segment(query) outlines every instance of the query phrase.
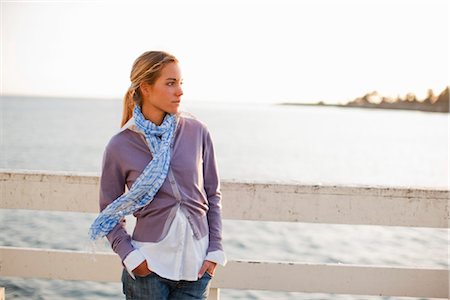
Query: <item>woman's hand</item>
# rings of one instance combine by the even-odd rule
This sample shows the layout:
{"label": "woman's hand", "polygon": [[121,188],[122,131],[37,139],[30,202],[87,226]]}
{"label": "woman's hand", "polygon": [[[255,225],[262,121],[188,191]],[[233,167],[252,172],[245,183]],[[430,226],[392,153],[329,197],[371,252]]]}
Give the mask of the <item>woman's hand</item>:
{"label": "woman's hand", "polygon": [[148,267],[146,260],[144,260],[141,264],[132,271],[134,275],[136,275],[140,277],[144,277],[150,274],[151,272]]}
{"label": "woman's hand", "polygon": [[213,276],[216,268],[216,263],[211,261],[205,260],[199,272],[198,277],[199,278],[200,278],[205,274],[203,273],[207,272],[212,276]]}

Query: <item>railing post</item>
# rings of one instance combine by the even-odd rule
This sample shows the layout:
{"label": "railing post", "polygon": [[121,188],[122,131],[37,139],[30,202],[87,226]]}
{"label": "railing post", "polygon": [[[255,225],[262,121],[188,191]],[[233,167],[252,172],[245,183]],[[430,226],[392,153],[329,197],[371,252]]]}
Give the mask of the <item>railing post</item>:
{"label": "railing post", "polygon": [[210,288],[209,294],[208,296],[208,300],[220,300],[220,289],[218,288]]}
{"label": "railing post", "polygon": [[5,288],[1,287],[0,288],[0,300],[5,300]]}

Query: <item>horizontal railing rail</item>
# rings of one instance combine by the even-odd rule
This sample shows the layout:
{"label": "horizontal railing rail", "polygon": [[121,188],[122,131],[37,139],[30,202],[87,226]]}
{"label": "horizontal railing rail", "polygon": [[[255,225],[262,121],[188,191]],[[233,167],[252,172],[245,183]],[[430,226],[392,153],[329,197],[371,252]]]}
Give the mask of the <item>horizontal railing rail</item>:
{"label": "horizontal railing rail", "polygon": [[[448,228],[449,220],[449,190],[348,186],[334,186],[231,182],[225,180],[222,184],[223,200],[223,214],[225,219],[364,225]],[[441,298],[449,298],[449,270],[436,268],[319,264],[253,261],[230,261],[226,267],[217,269],[212,285],[211,299],[218,299],[218,288],[265,290],[294,292]],[[98,212],[97,198],[100,178],[96,175],[18,171],[3,170],[0,174],[2,199],[0,208],[94,213]],[[7,247],[0,247],[0,276],[49,278],[58,279],[114,282],[120,280],[121,265],[117,255],[110,253],[90,253],[79,251]],[[108,270],[100,273],[97,269]]]}

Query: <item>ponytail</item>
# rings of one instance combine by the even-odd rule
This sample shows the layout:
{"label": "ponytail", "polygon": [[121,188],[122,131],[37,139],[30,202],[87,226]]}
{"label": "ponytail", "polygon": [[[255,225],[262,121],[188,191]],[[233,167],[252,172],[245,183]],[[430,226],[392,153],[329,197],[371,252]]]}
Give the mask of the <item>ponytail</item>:
{"label": "ponytail", "polygon": [[133,98],[134,90],[130,87],[126,93],[124,97],[123,106],[123,112],[122,116],[121,127],[125,125],[131,118],[133,114],[133,111],[135,103]]}

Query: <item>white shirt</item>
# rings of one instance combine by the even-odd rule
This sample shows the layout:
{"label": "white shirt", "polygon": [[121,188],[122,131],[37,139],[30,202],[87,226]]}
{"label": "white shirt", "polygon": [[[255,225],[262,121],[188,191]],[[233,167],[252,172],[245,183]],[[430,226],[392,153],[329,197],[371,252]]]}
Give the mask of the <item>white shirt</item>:
{"label": "white shirt", "polygon": [[224,252],[219,250],[208,253],[206,253],[208,247],[209,239],[208,235],[199,240],[195,238],[187,218],[179,207],[176,215],[165,238],[158,243],[132,241],[133,245],[136,249],[129,254],[123,262],[131,277],[136,278],[132,271],[146,259],[149,270],[164,278],[177,281],[182,280],[194,281],[198,279],[198,273],[204,261],[208,260],[216,263],[225,266],[227,260]]}

